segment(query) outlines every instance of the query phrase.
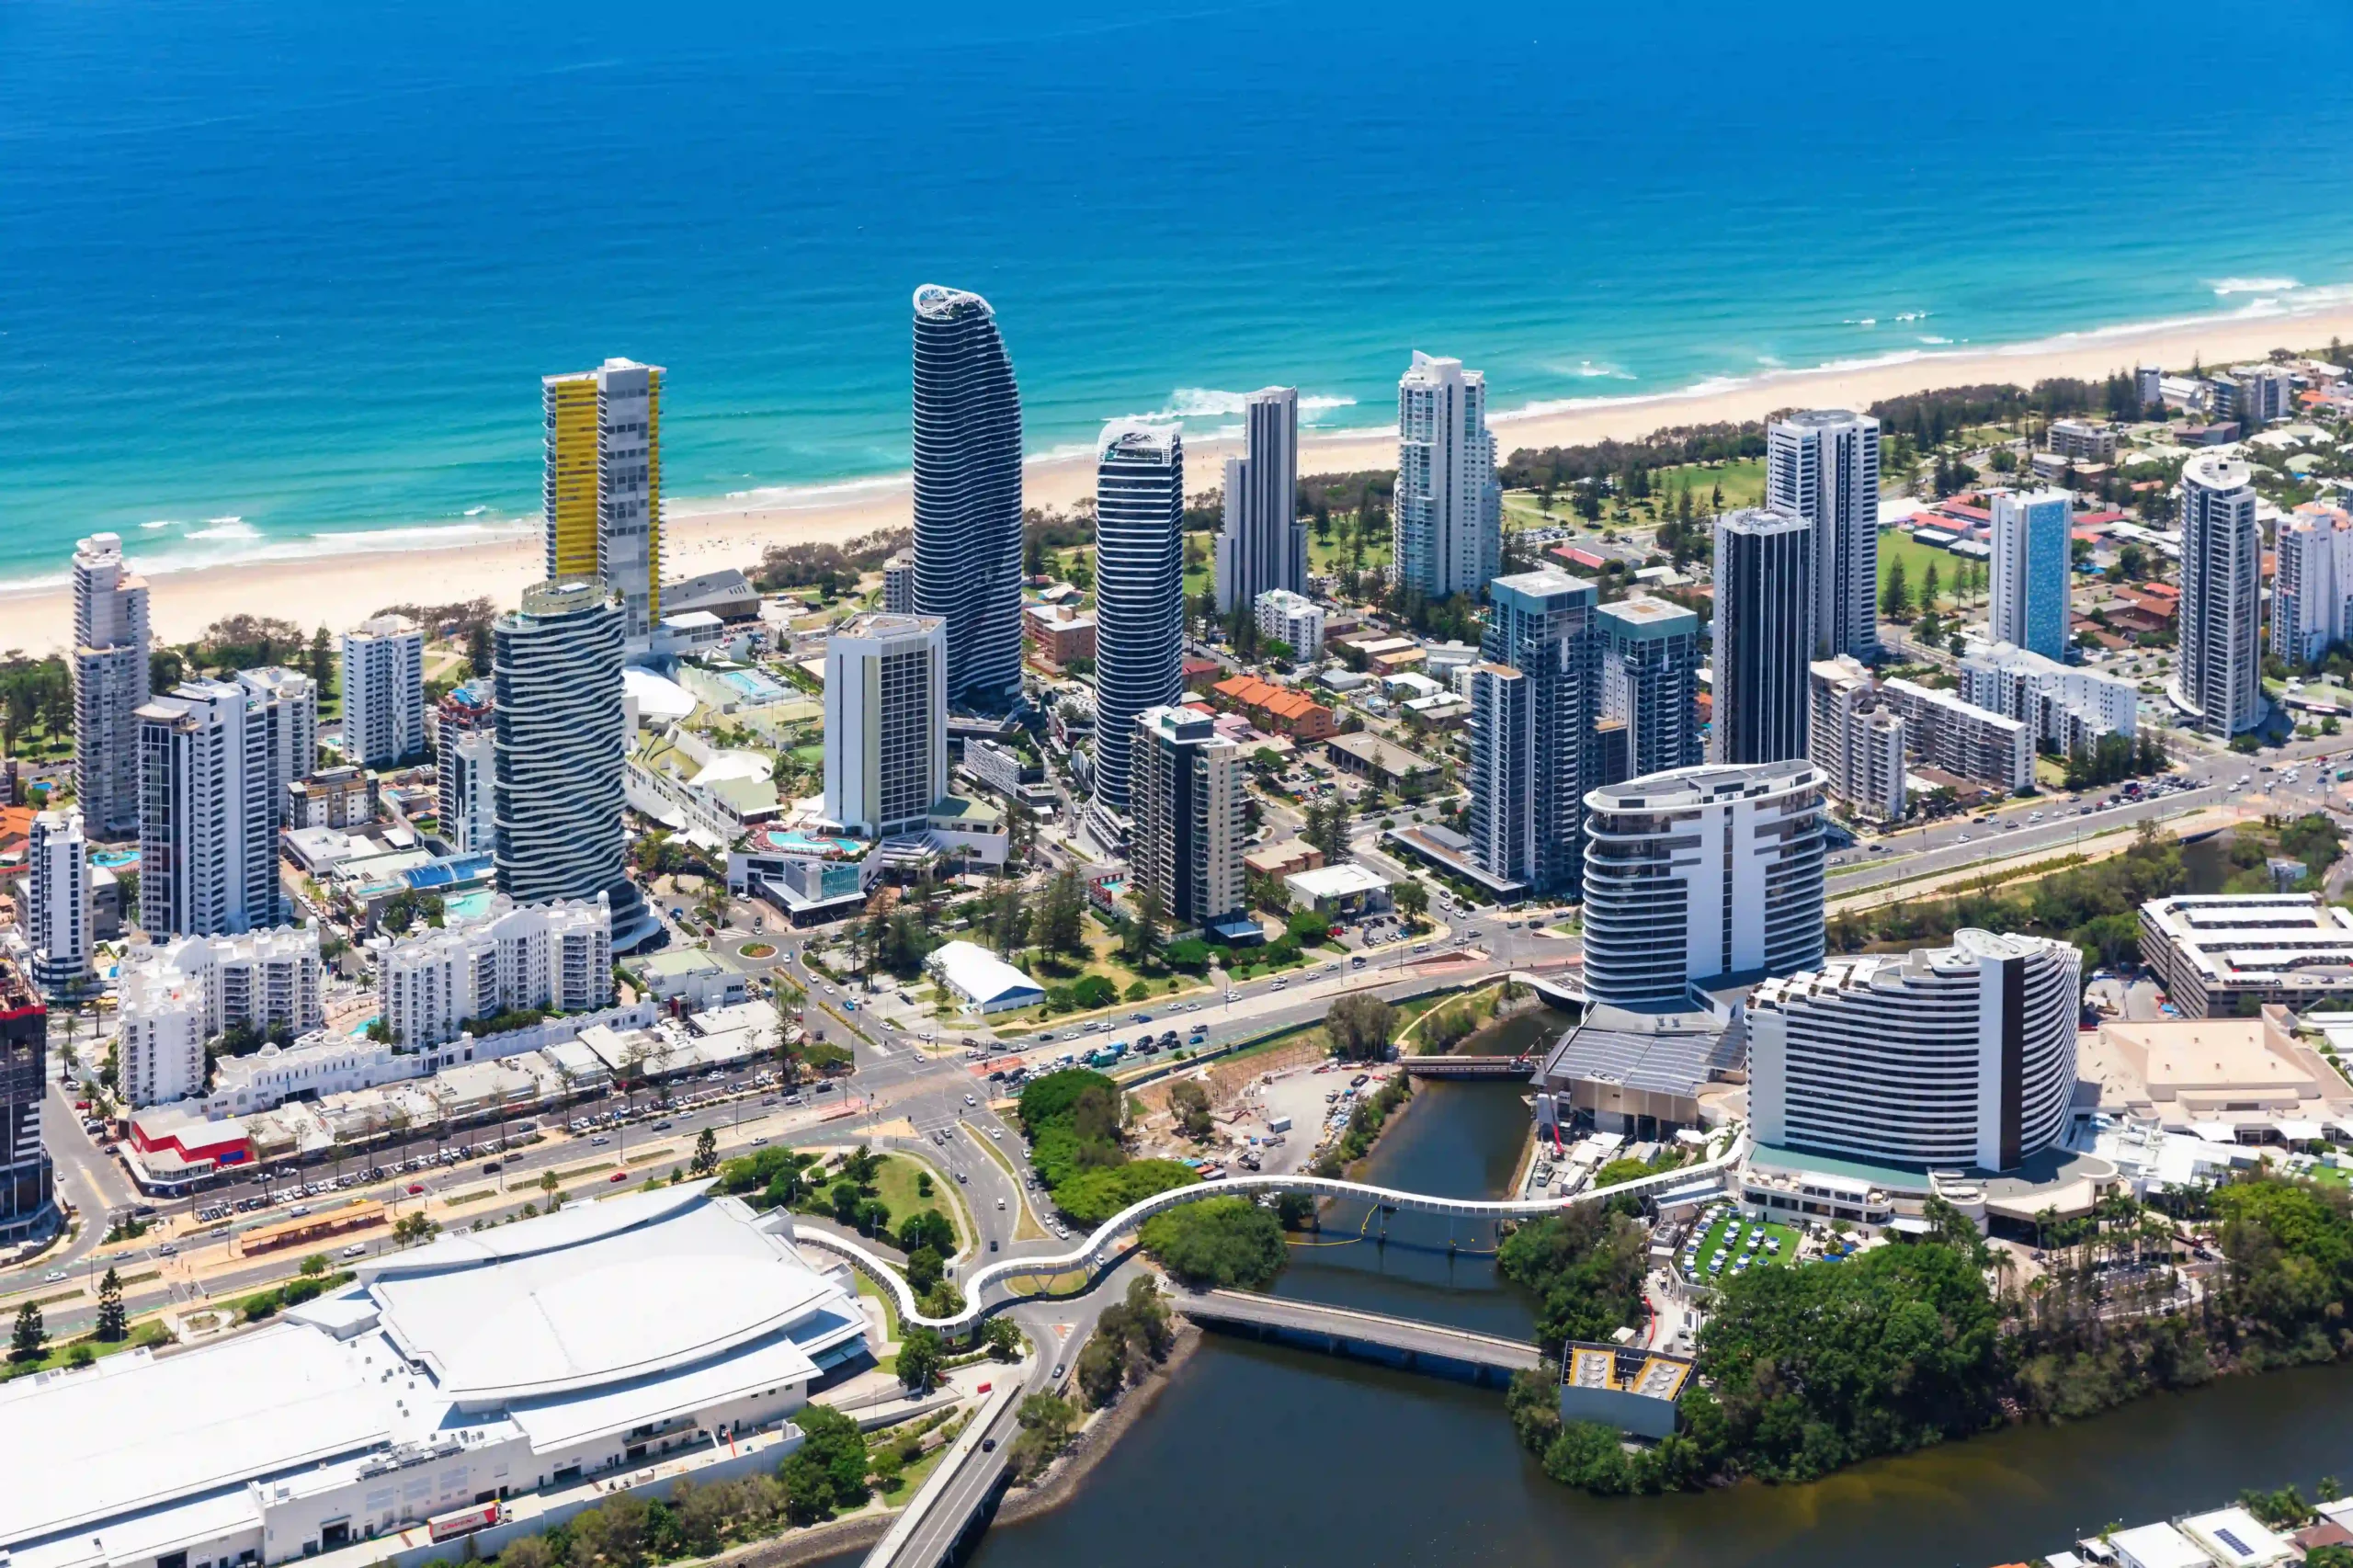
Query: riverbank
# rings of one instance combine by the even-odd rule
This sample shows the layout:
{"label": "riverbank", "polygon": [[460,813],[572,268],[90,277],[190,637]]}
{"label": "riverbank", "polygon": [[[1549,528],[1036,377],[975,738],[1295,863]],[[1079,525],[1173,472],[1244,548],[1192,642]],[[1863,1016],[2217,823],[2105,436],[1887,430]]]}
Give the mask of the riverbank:
{"label": "riverbank", "polygon": [[[2353,310],[2334,308],[2306,315],[2224,315],[2071,334],[1996,348],[1954,348],[1768,371],[1655,395],[1553,401],[1490,415],[1499,452],[1633,438],[1673,426],[1760,419],[1792,406],[1860,406],[1929,388],[2075,377],[2093,380],[2144,361],[2176,368],[2256,358],[2278,347],[2305,347],[2353,335]],[[505,537],[484,539],[482,527],[423,523],[259,546],[254,554],[212,563],[142,557],[140,539],[129,540],[135,565],[150,575],[152,631],[160,642],[189,642],[220,618],[299,605],[301,621],[339,631],[393,603],[442,603],[482,595],[505,607],[543,573],[537,526],[518,521]],[[910,480],[904,472],[845,484],[766,488],[721,496],[673,499],[665,517],[664,567],[669,576],[756,565],[768,545],[837,542],[911,524]],[[52,572],[17,585],[0,585],[0,644],[39,653],[63,647],[72,620],[63,552]],[[1300,472],[1309,474],[1394,467],[1394,427],[1302,432]],[[1091,452],[1033,457],[1025,465],[1025,500],[1029,506],[1068,508],[1094,493]],[[1237,441],[1197,437],[1188,442],[1192,490],[1211,488]]]}
{"label": "riverbank", "polygon": [[1074,1437],[1073,1446],[1051,1467],[1038,1483],[1014,1491],[998,1509],[997,1523],[1011,1525],[1035,1518],[1064,1506],[1078,1495],[1081,1483],[1110,1455],[1115,1446],[1156,1402],[1199,1347],[1204,1333],[1188,1320],[1177,1318],[1173,1321],[1169,1354],[1108,1410],[1097,1413]]}

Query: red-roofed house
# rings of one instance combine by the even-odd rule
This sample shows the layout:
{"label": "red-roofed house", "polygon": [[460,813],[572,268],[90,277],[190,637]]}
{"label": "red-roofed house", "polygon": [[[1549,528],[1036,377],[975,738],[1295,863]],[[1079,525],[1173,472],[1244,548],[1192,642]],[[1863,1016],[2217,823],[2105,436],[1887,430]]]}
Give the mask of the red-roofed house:
{"label": "red-roofed house", "polygon": [[1335,714],[1302,693],[1247,676],[1236,676],[1213,687],[1213,695],[1229,709],[1245,714],[1258,728],[1302,741],[1323,740],[1339,733]]}
{"label": "red-roofed house", "polygon": [[1599,573],[1607,567],[1607,558],[1597,552],[1577,547],[1560,545],[1554,547],[1548,552],[1567,564],[1589,572]]}

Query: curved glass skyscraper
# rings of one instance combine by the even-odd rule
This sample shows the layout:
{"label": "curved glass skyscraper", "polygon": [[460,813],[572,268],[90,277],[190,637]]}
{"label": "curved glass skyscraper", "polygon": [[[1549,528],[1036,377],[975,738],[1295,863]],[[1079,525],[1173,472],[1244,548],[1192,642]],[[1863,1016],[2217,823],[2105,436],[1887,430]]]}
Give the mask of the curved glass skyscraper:
{"label": "curved glass skyscraper", "polygon": [[494,853],[497,888],[522,904],[608,895],[616,952],[632,947],[654,929],[641,895],[626,876],[622,783],[627,731],[622,682],[624,613],[620,603],[599,579],[543,583],[523,592],[518,608],[494,622]]}
{"label": "curved glass skyscraper", "polygon": [[1181,695],[1183,446],[1178,427],[1117,420],[1107,426],[1098,448],[1096,584],[1097,622],[1096,758],[1093,799],[1097,807],[1121,819],[1130,814],[1131,755],[1137,717],[1147,710],[1176,702]]}
{"label": "curved glass skyscraper", "polygon": [[945,622],[948,699],[952,709],[992,713],[1007,711],[1019,699],[1021,661],[1022,446],[1019,398],[1013,372],[987,301],[974,293],[926,283],[914,296],[914,448],[915,609]]}

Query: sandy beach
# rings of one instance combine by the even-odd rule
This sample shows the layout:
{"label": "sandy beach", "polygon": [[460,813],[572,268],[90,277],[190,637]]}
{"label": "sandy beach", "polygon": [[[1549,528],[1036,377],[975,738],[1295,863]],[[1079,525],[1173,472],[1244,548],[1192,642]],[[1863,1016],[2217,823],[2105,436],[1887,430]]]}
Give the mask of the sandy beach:
{"label": "sandy beach", "polygon": [[[1860,406],[1925,388],[2070,377],[2097,378],[2148,361],[2179,371],[2196,360],[2210,366],[2259,357],[2275,347],[2311,348],[2336,338],[2353,340],[2353,309],[2323,313],[2237,315],[2076,335],[2001,348],[1927,351],[1900,359],[1772,372],[1685,392],[1541,405],[1490,417],[1500,450],[1631,438],[1668,426],[1759,419],[1791,406]],[[395,603],[445,603],[482,596],[505,607],[542,573],[537,536],[437,548],[368,549],[369,534],[352,534],[348,550],[328,556],[223,564],[150,574],[153,632],[160,642],[190,642],[215,619],[239,613],[272,615],[336,631]],[[742,499],[673,499],[667,510],[664,575],[674,578],[730,565],[754,567],[768,544],[844,540],[910,522],[909,484],[904,476],[865,484],[760,493]],[[37,654],[63,648],[71,635],[70,595],[63,584],[0,591],[0,645]],[[1302,473],[1394,467],[1393,430],[1303,435]],[[1092,461],[1084,456],[1032,460],[1025,472],[1029,505],[1065,507],[1093,492]],[[1235,442],[1200,441],[1188,450],[1189,490],[1215,487]]]}

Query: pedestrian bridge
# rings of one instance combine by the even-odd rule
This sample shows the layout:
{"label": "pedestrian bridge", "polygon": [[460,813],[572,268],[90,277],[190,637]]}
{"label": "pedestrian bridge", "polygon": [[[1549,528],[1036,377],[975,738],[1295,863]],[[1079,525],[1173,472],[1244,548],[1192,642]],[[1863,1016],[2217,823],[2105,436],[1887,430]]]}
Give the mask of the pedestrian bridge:
{"label": "pedestrian bridge", "polygon": [[1071,1250],[1005,1260],[981,1268],[961,1281],[967,1303],[961,1312],[943,1318],[924,1314],[902,1275],[872,1252],[846,1239],[813,1231],[799,1233],[798,1241],[841,1256],[891,1294],[904,1324],[964,1335],[1008,1301],[990,1297],[1017,1278],[1093,1271],[1113,1256],[1120,1239],[1156,1215],[1193,1202],[1226,1196],[1297,1192],[1319,1198],[1354,1199],[1391,1210],[1496,1221],[1533,1219],[1622,1196],[1639,1197],[1693,1183],[1695,1178],[1734,1165],[1747,1150],[1745,1131],[1721,1153],[1699,1164],[1568,1196],[1517,1199],[1469,1199],[1410,1192],[1336,1178],[1297,1174],[1240,1175],[1176,1188],[1146,1198],[1114,1215]]}
{"label": "pedestrian bridge", "polygon": [[1524,1056],[1431,1055],[1401,1057],[1400,1065],[1408,1075],[1415,1078],[1527,1080],[1536,1072],[1537,1059]]}

